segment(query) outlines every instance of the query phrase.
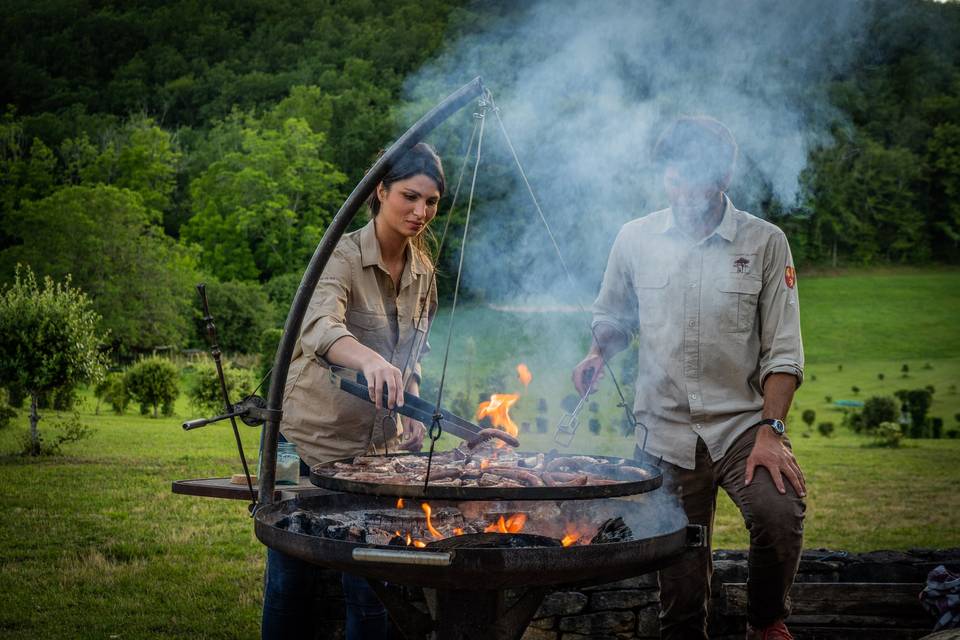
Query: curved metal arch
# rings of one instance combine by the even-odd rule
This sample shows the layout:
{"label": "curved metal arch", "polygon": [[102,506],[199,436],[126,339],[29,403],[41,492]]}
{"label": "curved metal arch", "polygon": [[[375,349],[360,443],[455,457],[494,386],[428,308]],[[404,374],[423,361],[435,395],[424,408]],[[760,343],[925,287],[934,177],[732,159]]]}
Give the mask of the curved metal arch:
{"label": "curved metal arch", "polygon": [[[486,91],[481,78],[476,77],[434,107],[393,143],[361,180],[344,202],[326,230],[305,271],[285,323],[284,330],[275,358],[267,402],[268,415],[279,416],[282,409],[283,393],[292,355],[311,296],[324,269],[338,242],[368,197],[386,174],[394,160],[411,148],[463,106]],[[279,433],[279,419],[273,417],[266,422],[261,457],[258,505],[274,503],[277,449]]]}

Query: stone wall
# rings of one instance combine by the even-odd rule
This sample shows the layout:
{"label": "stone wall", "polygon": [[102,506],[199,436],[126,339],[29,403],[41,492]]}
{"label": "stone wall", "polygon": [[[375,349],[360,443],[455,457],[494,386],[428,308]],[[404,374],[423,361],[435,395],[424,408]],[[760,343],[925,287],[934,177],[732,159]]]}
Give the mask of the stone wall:
{"label": "stone wall", "polygon": [[[917,598],[929,571],[941,563],[956,571],[960,568],[960,548],[945,551],[913,550],[906,552],[882,551],[860,554],[820,550],[807,551],[803,555],[794,592],[794,614],[789,621],[791,630],[798,639],[843,640],[859,638],[908,640],[929,634],[933,619],[920,609]],[[658,615],[659,611],[656,577],[651,574],[609,584],[553,592],[547,596],[524,636],[525,640],[653,639],[659,637]],[[746,551],[716,551],[714,555],[715,568],[710,626],[711,637],[724,640],[742,639],[745,627],[745,585],[747,573]],[[338,574],[330,572],[326,576],[323,596],[317,602],[325,638],[343,638],[343,598]],[[404,589],[412,605],[425,610],[421,590]]]}

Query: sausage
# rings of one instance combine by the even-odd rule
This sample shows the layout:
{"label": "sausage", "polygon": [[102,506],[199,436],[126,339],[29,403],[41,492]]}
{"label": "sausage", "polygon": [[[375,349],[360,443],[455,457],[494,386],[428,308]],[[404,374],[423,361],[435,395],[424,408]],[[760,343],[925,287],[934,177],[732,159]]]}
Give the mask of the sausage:
{"label": "sausage", "polygon": [[544,481],[536,475],[522,469],[495,466],[491,465],[487,470],[503,477],[518,481],[527,486],[536,487],[540,487],[545,486]]}
{"label": "sausage", "polygon": [[431,482],[439,480],[452,479],[458,479],[461,473],[460,469],[456,468],[442,467],[433,467],[430,472],[429,481]]}
{"label": "sausage", "polygon": [[579,469],[587,465],[599,464],[599,460],[586,456],[568,456],[555,458],[546,465],[545,469],[551,472],[559,470],[563,468],[572,469]]}
{"label": "sausage", "polygon": [[467,443],[467,447],[471,450],[490,439],[497,438],[513,448],[519,446],[519,440],[515,437],[499,429],[491,428],[487,428],[478,432],[477,436]]}

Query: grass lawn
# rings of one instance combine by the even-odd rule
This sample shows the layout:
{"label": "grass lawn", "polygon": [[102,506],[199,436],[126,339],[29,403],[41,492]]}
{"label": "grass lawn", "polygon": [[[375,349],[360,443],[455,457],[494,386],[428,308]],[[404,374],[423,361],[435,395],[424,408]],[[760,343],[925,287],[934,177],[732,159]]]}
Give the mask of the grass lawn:
{"label": "grass lawn", "polygon": [[[29,460],[13,455],[27,427],[24,414],[0,434],[0,540],[0,579],[6,588],[8,605],[0,609],[0,636],[7,638],[65,637],[98,638],[183,637],[230,638],[258,636],[264,549],[255,539],[244,503],[172,495],[170,480],[226,475],[240,470],[228,425],[221,424],[186,433],[179,428],[180,420],[194,415],[181,397],[175,418],[93,415],[94,402],[88,393],[81,406],[81,420],[96,430],[92,438],[66,447],[64,457]],[[960,546],[960,440],[916,440],[897,450],[866,447],[868,440],[840,428],[841,411],[825,399],[857,399],[930,385],[936,389],[930,415],[943,417],[946,429],[958,428],[954,415],[960,412],[960,346],[954,320],[960,312],[960,272],[908,272],[802,279],[801,302],[808,359],[807,380],[797,395],[790,426],[794,448],[809,480],[806,546],[860,551],[887,548]],[[569,371],[585,345],[580,314],[499,312],[474,305],[458,316],[449,374],[451,399],[462,393],[474,405],[480,391],[493,383],[524,394],[514,413],[518,422],[536,420],[539,398],[545,399],[551,430],[562,413],[560,400],[570,392]],[[608,382],[597,396],[597,412],[583,415],[601,420],[601,435],[592,435],[584,423],[573,449],[618,455],[632,450],[632,439],[619,436],[615,393]],[[731,503],[722,497],[714,537],[716,548],[743,548],[747,534]],[[803,436],[802,410],[815,409],[817,422],[832,421],[838,426],[835,437]],[[426,363],[427,376],[440,372],[446,321],[441,316],[433,335],[434,351]],[[535,380],[523,390],[512,371],[521,360],[530,366]],[[552,434],[525,435],[525,449],[552,448]],[[256,456],[258,430],[243,427],[244,444],[250,459]],[[58,418],[49,412],[40,426],[49,430]],[[900,372],[903,364],[910,366],[907,379]]]}

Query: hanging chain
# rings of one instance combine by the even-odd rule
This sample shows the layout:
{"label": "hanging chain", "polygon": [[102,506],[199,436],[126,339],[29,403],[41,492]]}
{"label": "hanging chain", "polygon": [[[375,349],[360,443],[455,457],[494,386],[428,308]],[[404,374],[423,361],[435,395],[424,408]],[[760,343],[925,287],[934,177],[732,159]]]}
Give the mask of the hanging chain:
{"label": "hanging chain", "polygon": [[[528,179],[510,137],[500,116],[500,111],[493,101],[492,96],[488,96],[493,111],[505,141],[512,155],[520,175],[541,221],[555,250],[561,266],[571,288],[576,289],[575,282],[563,256],[562,252]],[[627,403],[625,396],[608,360],[604,355],[595,329],[591,324],[591,332],[594,342],[600,349],[600,356],[614,384],[620,400],[618,406],[624,409],[627,420],[634,429],[640,424],[644,430],[644,437],[642,451],[645,451],[647,430],[645,426],[639,423]],[[578,299],[576,304],[581,313],[587,314],[586,310]],[[594,376],[600,373],[595,371]]]}

